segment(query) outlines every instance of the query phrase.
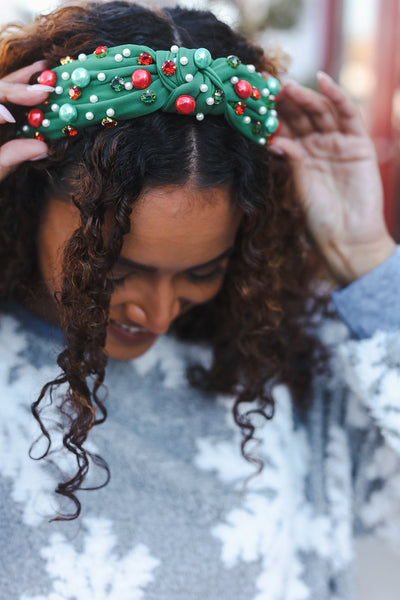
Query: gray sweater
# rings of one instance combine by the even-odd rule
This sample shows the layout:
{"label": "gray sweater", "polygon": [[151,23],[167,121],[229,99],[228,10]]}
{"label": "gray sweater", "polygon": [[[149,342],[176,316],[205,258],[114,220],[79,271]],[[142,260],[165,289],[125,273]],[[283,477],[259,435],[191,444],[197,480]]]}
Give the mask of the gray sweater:
{"label": "gray sweater", "polygon": [[[60,506],[54,490],[58,481],[76,468],[62,448],[61,435],[57,430],[57,399],[42,412],[48,427],[53,430],[54,448],[46,460],[34,461],[28,457],[29,446],[39,433],[29,409],[43,384],[59,372],[54,362],[61,345],[59,331],[16,308],[0,315],[0,498],[0,600],[288,600],[351,600],[357,597],[354,580],[354,543],[360,538],[380,539],[397,553],[400,547],[400,248],[388,261],[350,286],[333,292],[333,301],[341,318],[320,323],[320,336],[333,349],[331,378],[320,374],[313,382],[313,406],[305,417],[296,412],[286,385],[275,386],[276,414],[271,421],[260,423],[253,452],[264,460],[264,471],[244,484],[254,468],[240,456],[240,437],[231,415],[232,397],[205,398],[186,383],[185,367],[195,357],[208,362],[208,352],[164,336],[141,358],[126,362],[109,361],[106,378],[108,419],[91,432],[86,446],[107,459],[111,472],[111,482],[100,490],[79,492],[83,514],[74,522],[48,522]],[[104,474],[93,466],[88,483],[99,484]],[[39,444],[33,452],[39,456],[44,447]]]}

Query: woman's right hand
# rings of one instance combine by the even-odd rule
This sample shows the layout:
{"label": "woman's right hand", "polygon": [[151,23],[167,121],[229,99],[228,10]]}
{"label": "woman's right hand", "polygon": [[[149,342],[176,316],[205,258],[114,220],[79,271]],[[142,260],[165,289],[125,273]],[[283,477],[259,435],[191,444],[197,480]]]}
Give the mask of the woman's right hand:
{"label": "woman's right hand", "polygon": [[[33,64],[11,73],[0,80],[0,123],[15,122],[13,116],[2,103],[7,102],[27,106],[33,106],[41,103],[47,98],[48,94],[53,88],[36,84],[32,85],[28,85],[31,76],[36,73],[41,71],[47,67],[45,61],[38,61]],[[47,154],[48,148],[45,142],[33,139],[15,139],[5,143],[0,149],[0,180],[4,179],[16,166],[25,161],[43,159]]]}

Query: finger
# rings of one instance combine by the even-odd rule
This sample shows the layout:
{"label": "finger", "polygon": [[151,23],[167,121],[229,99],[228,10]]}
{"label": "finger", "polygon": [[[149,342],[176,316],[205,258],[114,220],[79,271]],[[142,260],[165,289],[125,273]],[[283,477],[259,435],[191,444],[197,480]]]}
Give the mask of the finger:
{"label": "finger", "polygon": [[47,156],[48,148],[44,142],[38,140],[28,139],[24,140],[18,139],[6,143],[0,147],[0,179],[3,179],[19,164],[26,161],[39,160]]}
{"label": "finger", "polygon": [[287,94],[281,92],[277,99],[277,108],[280,119],[285,123],[287,128],[291,131],[291,137],[300,137],[308,135],[314,132],[315,128],[307,114],[302,109],[295,100],[294,100]]}
{"label": "finger", "polygon": [[338,121],[334,110],[329,101],[320,93],[300,85],[296,82],[290,80],[285,82],[283,88],[284,96],[289,97],[297,107],[298,110],[307,115],[315,131],[324,132],[330,132],[338,129]]}
{"label": "finger", "polygon": [[323,94],[332,102],[342,123],[342,130],[349,133],[360,134],[365,134],[365,130],[362,124],[359,113],[355,105],[343,89],[327,74],[325,72],[319,71],[317,74],[318,85],[321,92]]}
{"label": "finger", "polygon": [[54,88],[37,84],[31,85],[27,85],[23,83],[11,83],[0,79],[0,103],[8,102],[25,106],[29,106],[41,103],[46,99],[49,92],[54,90]]}
{"label": "finger", "polygon": [[3,81],[7,81],[13,83],[29,83],[31,77],[36,73],[43,71],[46,67],[46,61],[41,60],[22,68],[7,75],[3,79]]}

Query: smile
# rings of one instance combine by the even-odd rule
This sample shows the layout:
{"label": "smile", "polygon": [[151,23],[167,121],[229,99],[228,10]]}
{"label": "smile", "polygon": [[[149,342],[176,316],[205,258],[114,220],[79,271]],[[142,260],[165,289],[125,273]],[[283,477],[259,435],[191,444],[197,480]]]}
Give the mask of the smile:
{"label": "smile", "polygon": [[130,324],[124,323],[110,318],[107,330],[112,337],[121,343],[131,345],[144,344],[155,340],[156,334],[147,329],[136,324]]}

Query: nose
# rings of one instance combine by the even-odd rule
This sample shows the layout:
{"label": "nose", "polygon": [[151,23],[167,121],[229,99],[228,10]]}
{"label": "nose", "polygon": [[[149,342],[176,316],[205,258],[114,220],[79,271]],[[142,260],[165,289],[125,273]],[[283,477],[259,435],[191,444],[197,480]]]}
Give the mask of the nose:
{"label": "nose", "polygon": [[127,316],[138,323],[137,315],[142,315],[139,323],[158,335],[166,333],[174,319],[180,314],[182,302],[176,293],[175,287],[172,281],[166,278],[160,278],[159,280],[150,285],[144,294],[133,302],[128,303],[127,308]]}

